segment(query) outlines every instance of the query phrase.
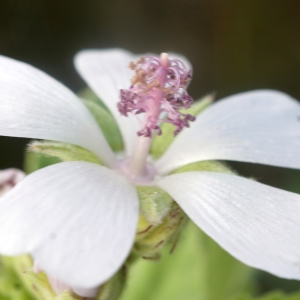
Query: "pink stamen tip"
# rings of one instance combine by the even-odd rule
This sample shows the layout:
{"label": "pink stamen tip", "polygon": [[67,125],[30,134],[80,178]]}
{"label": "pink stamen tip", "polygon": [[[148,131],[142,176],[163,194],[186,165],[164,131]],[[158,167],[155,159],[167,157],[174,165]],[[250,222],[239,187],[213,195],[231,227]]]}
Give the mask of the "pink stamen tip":
{"label": "pink stamen tip", "polygon": [[[178,110],[189,108],[194,102],[193,98],[187,93],[186,89],[192,77],[191,70],[188,70],[184,63],[177,59],[170,60],[167,53],[162,53],[160,59],[152,56],[146,56],[141,58],[135,63],[130,63],[130,68],[135,71],[135,75],[132,79],[132,84],[130,89],[120,89],[120,101],[117,105],[120,113],[126,117],[130,113],[137,114],[146,113],[145,121],[141,130],[137,132],[138,136],[152,137],[154,131],[159,135],[163,134],[158,124],[160,122],[166,122],[172,124],[176,127],[173,135],[177,135],[184,127],[189,127],[189,122],[195,121],[195,117],[188,114],[184,114]],[[161,113],[165,113],[165,118],[160,118]]]}

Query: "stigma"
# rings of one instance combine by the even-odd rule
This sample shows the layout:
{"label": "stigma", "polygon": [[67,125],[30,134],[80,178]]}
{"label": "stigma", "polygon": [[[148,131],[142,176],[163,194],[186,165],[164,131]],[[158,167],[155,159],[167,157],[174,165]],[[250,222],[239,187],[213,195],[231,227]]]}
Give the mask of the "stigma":
{"label": "stigma", "polygon": [[169,59],[168,53],[162,53],[160,58],[152,56],[143,56],[136,62],[131,62],[129,68],[133,70],[135,74],[131,81],[131,85],[129,89],[120,89],[120,102],[118,102],[118,109],[121,114],[127,117],[130,113],[135,115],[146,114],[143,119],[141,129],[137,132],[137,136],[152,137],[154,133],[161,136],[162,132],[160,125],[162,122],[169,123],[175,126],[174,135],[177,135],[184,128],[189,126],[189,122],[195,121],[195,117],[189,114],[182,113],[182,109],[187,109],[193,104],[194,100],[186,91],[188,85],[192,77],[191,71],[185,66],[183,62],[178,59]]}

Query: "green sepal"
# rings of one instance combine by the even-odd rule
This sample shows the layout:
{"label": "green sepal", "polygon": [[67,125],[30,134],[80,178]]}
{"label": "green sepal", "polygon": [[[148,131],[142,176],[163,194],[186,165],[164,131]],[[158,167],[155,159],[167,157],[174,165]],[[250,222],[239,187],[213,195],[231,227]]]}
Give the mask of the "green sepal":
{"label": "green sepal", "polygon": [[[1,256],[1,266],[3,266],[5,276],[10,276],[10,281],[17,283],[20,290],[22,288],[23,293],[26,297],[20,297],[18,298],[16,293],[12,293],[10,289],[9,291],[11,296],[12,297],[8,299],[21,300],[39,300],[37,299],[46,300],[80,300],[83,298],[75,295],[72,295],[67,291],[60,295],[56,295],[52,289],[50,285],[47,277],[44,272],[39,272],[37,273],[33,271],[33,263],[31,257],[28,255],[22,255],[13,257]],[[2,300],[1,296],[2,288],[7,288],[7,286],[1,284],[3,279],[3,275],[0,278],[0,299]]]}
{"label": "green sepal", "polygon": [[123,150],[124,149],[124,145],[122,137],[118,126],[115,120],[109,111],[104,108],[99,104],[91,100],[82,100],[87,107],[93,115],[102,131],[108,143],[114,152],[118,152]]}
{"label": "green sepal", "polygon": [[[158,135],[154,136],[150,151],[150,153],[153,157],[157,159],[158,158],[167,150],[176,137],[174,137],[174,133],[175,129],[173,125],[168,123],[162,123],[161,126],[160,125],[163,134],[159,137]],[[215,94],[210,94],[197,101],[188,109],[181,111],[185,114],[190,114],[194,116],[196,116],[202,112],[205,109],[213,102]],[[187,130],[186,128],[183,130]]]}
{"label": "green sepal", "polygon": [[157,187],[151,186],[138,186],[136,187],[140,203],[140,211],[144,216],[147,220],[147,221],[153,225],[156,225],[161,223],[163,219],[167,214],[170,211],[171,205],[173,201],[170,195],[163,190]]}
{"label": "green sepal", "polygon": [[163,219],[162,223],[155,226],[147,221],[145,217],[141,214],[139,219],[137,232],[133,249],[133,253],[134,252],[141,256],[145,259],[152,260],[158,260],[160,257],[160,251],[166,244],[170,244],[171,248],[171,253],[175,247],[180,236],[182,230],[186,224],[187,218],[185,214],[177,204],[177,203],[173,201],[167,214]]}
{"label": "green sepal", "polygon": [[130,300],[134,299],[153,300],[164,300],[168,299],[177,300],[228,300],[234,295],[243,293],[247,294],[252,293],[252,278],[253,270],[235,259],[224,250],[205,234],[192,222],[189,222],[182,232],[181,237],[174,252],[171,255],[167,246],[161,251],[162,255],[160,260],[154,263],[151,261],[141,259],[131,266],[128,277],[127,287],[123,295],[120,300]]}
{"label": "green sepal", "polygon": [[77,93],[78,97],[82,100],[89,100],[99,105],[103,108],[107,110],[108,110],[106,106],[99,98],[91,89],[87,87],[81,90]]}
{"label": "green sepal", "polygon": [[34,290],[38,297],[38,299],[45,300],[80,300],[83,298],[82,297],[71,294],[67,291],[66,291],[59,295],[56,295],[54,291],[52,289],[50,285],[47,277],[45,273],[43,272],[36,273],[31,270],[27,270],[29,271],[24,272],[28,277],[31,283]]}
{"label": "green sepal", "polygon": [[52,157],[41,154],[38,154],[33,152],[25,151],[24,168],[24,170],[26,174],[30,174],[38,170],[51,165],[61,162],[57,157]]}
{"label": "green sepal", "polygon": [[111,113],[104,104],[91,89],[87,88],[78,93],[78,95],[90,111],[94,117],[102,131],[107,141],[114,152],[118,152],[124,150],[124,145],[121,133],[117,124],[114,118]]}
{"label": "green sepal", "polygon": [[55,297],[55,300],[81,300],[84,298],[82,297],[72,295],[68,292],[64,292],[64,293]]}
{"label": "green sepal", "polygon": [[[18,267],[17,269],[15,263],[16,262],[15,258],[9,257],[1,256],[0,265],[0,299],[3,300],[9,299],[8,300],[14,299],[15,300],[37,300],[34,293],[32,293],[30,287],[26,282],[26,277],[25,279],[23,274]],[[25,260],[25,266],[28,266]],[[19,260],[18,256],[16,259]]]}
{"label": "green sepal", "polygon": [[99,291],[96,299],[99,300],[115,300],[119,299],[119,298],[122,293],[125,286],[126,279],[127,275],[126,267],[124,265],[117,273],[99,288]]}
{"label": "green sepal", "polygon": [[103,165],[100,160],[96,155],[89,151],[81,147],[74,145],[65,143],[48,141],[32,141],[28,146],[28,150],[35,153],[58,158],[59,160],[64,162],[71,161],[84,161],[93,163]]}
{"label": "green sepal", "polygon": [[48,281],[46,274],[43,272],[35,273],[31,268],[30,270],[24,271],[24,276],[26,276],[30,282],[33,290],[34,290],[38,298],[38,299],[49,300],[55,300],[56,296],[51,287]]}
{"label": "green sepal", "polygon": [[200,161],[183,166],[173,171],[171,174],[196,171],[204,171],[217,172],[229,174],[237,174],[233,170],[224,163],[217,161]]}

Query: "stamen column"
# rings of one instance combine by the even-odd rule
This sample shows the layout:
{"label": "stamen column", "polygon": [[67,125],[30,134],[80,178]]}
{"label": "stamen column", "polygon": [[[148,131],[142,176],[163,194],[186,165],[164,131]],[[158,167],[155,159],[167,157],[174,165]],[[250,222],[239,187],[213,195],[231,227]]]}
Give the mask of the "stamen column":
{"label": "stamen column", "polygon": [[153,134],[161,135],[160,122],[166,122],[172,124],[176,127],[174,135],[178,134],[184,127],[189,127],[189,121],[195,121],[194,117],[188,114],[184,114],[179,110],[189,108],[193,102],[193,98],[189,96],[186,90],[188,84],[191,78],[191,73],[181,61],[177,59],[169,60],[168,54],[162,53],[160,58],[149,56],[141,57],[136,63],[131,62],[129,67],[136,72],[131,81],[132,84],[129,90],[123,89],[120,92],[120,101],[117,106],[122,115],[128,116],[128,113],[139,114],[145,113],[141,129],[136,133],[139,137],[133,155],[127,160],[120,163],[120,167],[129,179],[135,182],[150,181],[155,173],[154,168],[147,164],[147,159],[151,145]]}

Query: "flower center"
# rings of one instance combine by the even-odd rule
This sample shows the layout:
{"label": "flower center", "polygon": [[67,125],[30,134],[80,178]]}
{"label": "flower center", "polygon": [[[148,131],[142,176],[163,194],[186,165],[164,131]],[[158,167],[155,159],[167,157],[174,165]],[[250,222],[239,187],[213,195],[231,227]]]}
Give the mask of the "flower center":
{"label": "flower center", "polygon": [[185,127],[189,127],[189,121],[194,121],[195,117],[189,114],[183,114],[179,109],[188,108],[193,104],[193,98],[187,93],[186,89],[191,79],[191,71],[178,59],[169,59],[168,54],[162,53],[160,57],[146,56],[140,58],[136,63],[131,62],[129,66],[135,72],[135,76],[131,80],[132,85],[128,90],[124,89],[120,89],[120,101],[118,105],[119,112],[123,115],[127,117],[129,112],[135,115],[145,113],[144,118],[141,125],[141,129],[136,133],[139,137],[135,150],[131,158],[127,161],[122,163],[121,168],[131,180],[146,179],[152,176],[149,181],[153,178],[155,171],[146,163],[154,132],[158,135],[162,135],[162,131],[159,125],[163,122],[169,123],[175,125],[174,135],[176,135]]}

